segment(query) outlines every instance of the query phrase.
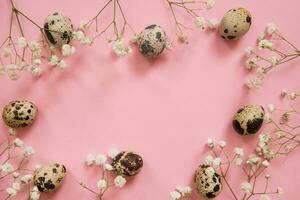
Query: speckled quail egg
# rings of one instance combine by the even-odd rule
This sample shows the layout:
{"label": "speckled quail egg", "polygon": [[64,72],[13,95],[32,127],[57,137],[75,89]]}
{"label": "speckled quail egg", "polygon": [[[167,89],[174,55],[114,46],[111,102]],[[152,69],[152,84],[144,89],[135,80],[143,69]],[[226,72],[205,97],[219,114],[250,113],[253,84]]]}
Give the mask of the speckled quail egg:
{"label": "speckled quail egg", "polygon": [[114,158],[113,157],[112,166],[114,170],[118,175],[127,176],[133,176],[139,173],[141,169],[143,166],[143,160],[141,156],[132,152],[128,151],[124,151],[120,153]]}
{"label": "speckled quail egg", "polygon": [[4,107],[2,115],[3,120],[9,127],[14,128],[20,128],[25,127],[33,123],[33,122],[36,118],[38,111],[38,109],[32,102],[24,100],[14,100],[16,101],[12,101]]}
{"label": "speckled quail egg", "polygon": [[202,196],[203,196],[210,199],[213,198],[214,198],[220,193],[222,188],[221,177],[220,175],[216,173],[214,168],[210,166],[206,165],[200,165],[197,170],[195,174],[195,184],[197,192]]}
{"label": "speckled quail egg", "polygon": [[44,32],[49,42],[53,45],[57,47],[61,47],[64,44],[69,44],[72,38],[73,26],[71,21],[70,18],[58,12],[48,15],[46,19],[44,25]]}
{"label": "speckled quail egg", "polygon": [[252,18],[250,12],[244,8],[236,8],[228,11],[224,16],[220,24],[219,33],[222,37],[223,38],[227,40],[236,40],[238,39],[247,33],[250,28],[252,22]]}
{"label": "speckled quail egg", "polygon": [[140,52],[145,56],[151,58],[157,57],[159,55],[163,52],[166,46],[167,38],[166,39],[166,34],[162,27],[158,25],[151,25],[147,27],[139,34],[137,41],[138,47]]}
{"label": "speckled quail egg", "polygon": [[262,126],[264,119],[265,112],[263,107],[259,105],[247,105],[242,108],[237,111],[237,112],[234,116],[233,122],[232,122],[234,130],[241,135],[246,135],[253,134],[257,133]]}
{"label": "speckled quail egg", "polygon": [[51,192],[58,188],[62,182],[66,174],[66,169],[64,165],[55,163],[57,164],[52,164],[44,166],[36,170],[34,176],[34,185],[37,186],[38,190],[41,192]]}

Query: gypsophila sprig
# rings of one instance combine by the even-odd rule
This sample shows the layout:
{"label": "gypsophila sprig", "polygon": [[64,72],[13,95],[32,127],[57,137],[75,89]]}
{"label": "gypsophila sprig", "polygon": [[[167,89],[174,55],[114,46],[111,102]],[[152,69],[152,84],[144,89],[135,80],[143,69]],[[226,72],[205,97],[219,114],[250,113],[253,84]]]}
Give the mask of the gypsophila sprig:
{"label": "gypsophila sprig", "polygon": [[182,200],[186,199],[190,197],[192,193],[192,188],[189,186],[180,186],[175,189],[175,190],[170,192],[170,199],[173,200]]}
{"label": "gypsophila sprig", "polygon": [[83,182],[79,182],[80,186],[87,190],[88,191],[94,194],[97,199],[101,200],[105,197],[104,196],[109,189],[113,187],[118,188],[123,188],[126,184],[126,178],[115,173],[111,164],[113,158],[120,153],[120,151],[116,149],[111,149],[107,155],[101,154],[96,155],[90,154],[88,154],[85,160],[86,165],[90,166],[91,167],[95,166],[100,168],[100,172],[101,176],[96,184],[96,189],[93,189],[89,187],[84,183]]}
{"label": "gypsophila sprig", "polygon": [[[21,72],[29,72],[33,77],[38,77],[42,74],[43,70],[42,65],[49,63],[49,61],[53,56],[57,56],[57,62],[51,66],[56,66],[61,69],[62,64],[66,62],[59,56],[61,51],[64,56],[69,56],[75,53],[75,47],[71,46],[72,45],[63,46],[62,49],[57,49],[49,42],[45,31],[52,32],[58,32],[52,30],[46,29],[31,18],[18,8],[16,6],[13,0],[10,0],[11,8],[11,12],[10,21],[8,29],[8,34],[0,45],[0,75],[6,75],[12,80],[19,80]],[[29,34],[24,31],[22,20],[24,20],[30,24],[34,30],[41,34],[41,40],[36,40],[32,39]],[[17,28],[14,28],[14,23],[17,23]]]}
{"label": "gypsophila sprig", "polygon": [[[207,146],[210,152],[210,154],[206,156],[203,162],[201,162],[205,164],[203,166],[210,170],[215,171],[221,178],[221,183],[227,187],[232,195],[234,200],[248,200],[253,199],[258,197],[262,199],[268,198],[272,195],[279,195],[283,194],[283,189],[280,187],[270,191],[269,187],[270,175],[264,175],[264,171],[270,166],[270,162],[266,159],[259,156],[255,154],[251,154],[246,157],[242,148],[238,147],[233,148],[233,150],[228,149],[226,142],[222,140],[220,141],[210,138],[207,143]],[[235,167],[240,170],[242,174],[246,177],[240,182],[240,186],[238,188],[233,186],[228,177],[233,167]],[[189,196],[183,196],[181,190],[176,189],[170,193],[171,200],[190,199]],[[260,188],[256,186],[258,181],[264,181],[264,187]],[[260,137],[260,141],[269,141],[269,137],[265,136]],[[205,171],[205,173],[212,173],[209,171]],[[200,184],[206,184],[204,181]],[[219,190],[222,186],[219,185]],[[241,196],[238,195],[242,192]],[[200,185],[199,188],[203,188]],[[198,187],[196,184],[196,188]]]}
{"label": "gypsophila sprig", "polygon": [[262,84],[263,80],[270,71],[285,63],[286,63],[299,57],[300,53],[299,49],[280,33],[277,27],[274,23],[269,23],[266,28],[265,33],[258,37],[258,44],[256,49],[252,47],[246,47],[245,51],[248,58],[246,62],[245,67],[249,70],[256,70],[256,76],[253,78],[247,81],[246,85],[250,88],[260,88]]}
{"label": "gypsophila sprig", "polygon": [[179,17],[179,12],[182,11],[188,15],[193,21],[196,26],[197,27],[203,29],[209,28],[209,29],[213,30],[217,27],[219,22],[216,18],[208,19],[200,15],[200,12],[207,10],[209,10],[213,8],[215,3],[214,0],[195,0],[191,1],[187,0],[186,1],[182,0],[166,0],[168,6],[169,6],[176,28],[176,34],[180,42],[184,43],[188,43],[188,38],[185,32],[186,29],[193,29],[181,22],[184,19],[180,20]]}
{"label": "gypsophila sprig", "polygon": [[[23,141],[16,137],[16,133],[11,134],[12,130],[9,130],[8,136],[6,140],[1,141],[0,150],[0,187],[5,189],[1,191],[6,193],[6,197],[4,199],[6,200],[18,195],[18,193],[22,193],[26,192],[22,190],[21,186],[25,186],[29,188],[34,188],[33,183],[33,176],[34,170],[30,170],[25,167],[30,158],[34,153],[33,148],[29,146],[25,146]],[[37,190],[28,192],[28,200],[38,200],[40,192]]]}
{"label": "gypsophila sprig", "polygon": [[[81,21],[78,31],[74,32],[75,37],[74,38],[78,40],[83,44],[92,45],[97,38],[104,36],[107,42],[112,43],[112,48],[114,52],[115,52],[117,56],[123,56],[131,53],[131,48],[124,43],[123,39],[125,34],[127,30],[130,30],[135,37],[136,33],[130,24],[129,24],[124,11],[120,2],[120,0],[108,0],[102,8],[98,12],[96,15],[87,21]],[[107,24],[103,24],[103,16],[104,12],[110,9],[112,7],[111,11],[112,13],[112,18]],[[91,32],[92,28],[94,31],[93,36],[88,36],[89,32]]]}
{"label": "gypsophila sprig", "polygon": [[[280,155],[286,155],[290,153],[296,149],[300,144],[300,130],[299,132],[300,124],[296,122],[298,122],[300,118],[300,111],[296,109],[294,105],[298,99],[298,92],[288,92],[284,89],[280,95],[284,99],[288,102],[289,109],[281,109],[272,104],[268,104],[268,114],[265,118],[265,122],[271,126],[271,131],[259,135],[259,141],[256,149],[256,153],[260,158],[265,160],[263,164],[268,167],[270,161]],[[275,116],[272,115],[279,115],[279,119],[277,121]]]}

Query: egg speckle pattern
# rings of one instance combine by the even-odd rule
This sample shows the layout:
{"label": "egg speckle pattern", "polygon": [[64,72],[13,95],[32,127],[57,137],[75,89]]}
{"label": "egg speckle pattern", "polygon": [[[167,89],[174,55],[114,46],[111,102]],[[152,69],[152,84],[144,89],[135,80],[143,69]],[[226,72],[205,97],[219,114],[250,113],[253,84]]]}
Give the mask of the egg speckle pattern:
{"label": "egg speckle pattern", "polygon": [[195,183],[198,194],[199,194],[202,196],[209,198],[209,199],[214,198],[221,192],[222,186],[221,179],[220,175],[216,173],[214,168],[210,166],[206,165],[200,165],[195,174]]}
{"label": "egg speckle pattern", "polygon": [[54,13],[49,15],[46,19],[44,25],[44,32],[47,38],[50,43],[57,47],[61,47],[64,44],[69,44],[72,38],[73,26],[71,21],[69,17],[66,16],[61,13],[56,12]]}
{"label": "egg speckle pattern", "polygon": [[220,24],[219,33],[221,37],[227,40],[234,40],[238,39],[247,33],[250,28],[252,21],[252,17],[249,11],[244,8],[236,8],[228,11],[224,16]]}
{"label": "egg speckle pattern", "polygon": [[17,100],[11,102],[4,107],[2,115],[2,118],[6,125],[12,128],[19,128],[26,127],[31,124],[33,123],[33,122],[36,118],[38,111],[37,107],[31,102],[30,101],[22,100]]}
{"label": "egg speckle pattern", "polygon": [[38,188],[40,192],[50,192],[54,191],[57,187],[59,187],[63,180],[66,174],[66,169],[64,165],[55,163],[57,164],[52,164],[44,166],[36,170],[34,177],[34,185]]}
{"label": "egg speckle pattern", "polygon": [[141,156],[132,152],[124,151],[120,153],[113,159],[112,165],[115,171],[118,175],[127,176],[133,176],[137,174],[138,174],[143,166],[143,160]]}
{"label": "egg speckle pattern", "polygon": [[151,25],[147,27],[139,34],[139,36],[137,42],[139,50],[144,56],[151,58],[156,57],[161,54],[164,50],[166,45],[167,37],[166,39],[166,34],[162,27],[157,25]]}
{"label": "egg speckle pattern", "polygon": [[254,134],[258,132],[262,125],[263,124],[265,112],[263,107],[259,105],[247,105],[237,111],[237,112],[234,116],[233,122],[232,122],[234,130],[241,135],[245,135]]}

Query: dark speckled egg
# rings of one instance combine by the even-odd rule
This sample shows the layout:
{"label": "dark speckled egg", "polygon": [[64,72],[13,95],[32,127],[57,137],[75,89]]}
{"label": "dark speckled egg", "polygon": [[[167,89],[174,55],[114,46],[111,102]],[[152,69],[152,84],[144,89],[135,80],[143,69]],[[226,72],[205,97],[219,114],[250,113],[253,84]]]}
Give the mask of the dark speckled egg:
{"label": "dark speckled egg", "polygon": [[221,37],[227,40],[236,40],[238,39],[247,33],[250,28],[252,21],[252,17],[249,11],[244,8],[235,8],[230,10],[224,15],[224,16],[221,21],[219,31],[219,35],[220,33]]}
{"label": "dark speckled egg", "polygon": [[114,170],[118,175],[127,176],[133,176],[139,173],[143,166],[143,160],[141,156],[132,152],[128,151],[124,151],[120,153],[113,159],[112,165]]}
{"label": "dark speckled egg", "polygon": [[65,44],[69,44],[72,38],[73,26],[71,21],[70,18],[58,12],[49,15],[46,19],[44,25],[44,32],[49,42],[56,47],[60,47]]}
{"label": "dark speckled egg", "polygon": [[3,122],[4,121],[9,127],[14,128],[21,128],[26,127],[33,123],[36,118],[38,111],[38,109],[32,102],[24,100],[14,100],[16,101],[12,101],[4,107],[2,115]]}
{"label": "dark speckled egg", "polygon": [[66,174],[66,169],[64,165],[55,163],[57,164],[52,164],[44,166],[36,170],[34,176],[34,185],[38,188],[40,192],[51,192],[58,188],[62,182]]}
{"label": "dark speckled egg", "polygon": [[259,105],[247,105],[237,111],[237,112],[234,116],[233,122],[232,122],[234,130],[241,135],[246,135],[253,134],[257,133],[262,126],[264,119],[265,112],[263,107]]}
{"label": "dark speckled egg", "polygon": [[210,199],[214,198],[220,193],[222,188],[221,177],[220,175],[216,173],[214,168],[210,166],[206,165],[200,165],[197,170],[195,174],[194,180],[197,192],[198,192],[198,194],[202,196]]}
{"label": "dark speckled egg", "polygon": [[166,39],[166,34],[162,27],[158,25],[151,25],[147,27],[139,34],[137,41],[138,47],[140,52],[145,56],[151,58],[157,57],[159,55],[163,52],[166,46],[167,38]]}

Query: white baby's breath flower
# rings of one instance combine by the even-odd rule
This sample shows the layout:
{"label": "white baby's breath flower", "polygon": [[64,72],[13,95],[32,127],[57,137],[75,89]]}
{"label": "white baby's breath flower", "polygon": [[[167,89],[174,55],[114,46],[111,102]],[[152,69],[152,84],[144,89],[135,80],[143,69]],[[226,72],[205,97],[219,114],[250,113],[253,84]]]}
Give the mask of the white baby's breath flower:
{"label": "white baby's breath flower", "polygon": [[211,165],[213,163],[214,159],[211,155],[209,155],[205,157],[205,164],[207,165]]}
{"label": "white baby's breath flower", "polygon": [[87,37],[87,36],[79,42],[81,42],[81,44],[92,45],[93,43],[93,39],[91,37]]}
{"label": "white baby's breath flower", "polygon": [[192,191],[191,187],[189,186],[180,186],[176,188],[180,193],[181,193],[182,197],[187,197],[191,195]]}
{"label": "white baby's breath flower", "polygon": [[79,24],[79,28],[83,30],[85,30],[87,27],[87,23],[85,21],[81,20]]}
{"label": "white baby's breath flower", "polygon": [[244,156],[244,150],[242,148],[236,147],[235,146],[234,150],[233,150],[236,155],[240,157]]}
{"label": "white baby's breath flower", "polygon": [[17,191],[21,190],[20,189],[20,184],[16,182],[15,182],[12,184],[12,188],[16,190]]}
{"label": "white baby's breath flower", "polygon": [[42,68],[40,67],[34,67],[32,70],[32,74],[34,77],[38,77],[41,76],[42,72]]}
{"label": "white baby's breath flower", "polygon": [[108,171],[112,171],[113,169],[112,165],[107,163],[104,165],[104,169]]}
{"label": "white baby's breath flower", "polygon": [[216,168],[217,167],[221,165],[221,159],[219,158],[215,158],[213,162],[213,164]]}
{"label": "white baby's breath flower", "polygon": [[40,196],[40,193],[37,187],[38,186],[34,186],[31,190],[30,193],[29,197],[30,195],[30,200],[39,200]]}
{"label": "white baby's breath flower", "polygon": [[270,113],[266,113],[264,117],[264,122],[267,123],[271,123],[272,121],[272,117]]}
{"label": "white baby's breath flower", "polygon": [[279,59],[275,56],[273,56],[267,59],[270,61],[270,62],[272,66],[274,66],[278,64],[279,63]]}
{"label": "white baby's breath flower", "polygon": [[51,66],[56,66],[59,62],[60,60],[58,56],[56,55],[52,55],[49,59],[48,65],[49,64]]}
{"label": "white baby's breath flower", "polygon": [[272,35],[277,31],[277,26],[272,22],[267,25],[266,30],[267,34]]}
{"label": "white baby's breath flower", "polygon": [[226,142],[224,141],[219,141],[218,143],[220,147],[221,149],[222,147],[222,149],[226,147]]}
{"label": "white baby's breath flower", "polygon": [[74,54],[76,50],[75,47],[68,44],[64,44],[62,47],[62,52],[63,56],[69,56]]}
{"label": "white baby's breath flower", "polygon": [[10,128],[8,129],[8,133],[11,137],[12,136],[16,135],[16,129],[12,128]]}
{"label": "white baby's breath flower", "polygon": [[280,195],[283,195],[284,193],[284,191],[282,187],[277,187],[276,193]]}
{"label": "white baby's breath flower", "polygon": [[255,165],[258,165],[261,160],[260,157],[256,156],[255,154],[251,154],[250,156],[249,154],[249,157],[247,161],[247,163]]}
{"label": "white baby's breath flower", "polygon": [[23,145],[22,139],[21,141],[19,138],[16,138],[13,142],[14,146],[17,147],[22,147]]}
{"label": "white baby's breath flower", "polygon": [[270,164],[269,163],[267,160],[264,160],[262,163],[262,164],[265,168],[269,167]]}
{"label": "white baby's breath flower", "polygon": [[25,48],[27,46],[27,42],[26,38],[22,37],[19,37],[17,41],[19,48]]}
{"label": "white baby's breath flower", "polygon": [[171,193],[170,191],[170,196],[171,200],[178,200],[182,197],[181,196],[180,192],[176,191],[172,191]]}
{"label": "white baby's breath flower", "polygon": [[168,50],[172,50],[173,48],[173,44],[170,42],[166,42],[165,48]]}
{"label": "white baby's breath flower", "polygon": [[24,155],[27,156],[34,154],[35,152],[33,148],[34,147],[28,146],[26,147],[25,148]]}
{"label": "white baby's breath flower", "polygon": [[258,68],[257,69],[257,73],[261,76],[267,75],[266,74],[267,72],[265,68],[264,67],[260,67]]}
{"label": "white baby's breath flower", "polygon": [[116,55],[119,56],[124,56],[131,53],[132,51],[133,50],[129,47],[125,46],[124,42],[121,40],[119,40],[112,43],[112,48]]}
{"label": "white baby's breath flower", "polygon": [[211,19],[210,18],[207,22],[207,25],[209,29],[213,30],[216,29],[219,23],[218,19],[214,18]]}
{"label": "white baby's breath flower", "polygon": [[195,23],[197,27],[201,28],[205,28],[207,25],[206,19],[204,17],[200,16],[199,16],[195,18]]}
{"label": "white baby's breath flower", "polygon": [[248,182],[242,182],[241,185],[241,189],[246,193],[251,193],[252,189],[252,185]]}
{"label": "white baby's breath flower", "polygon": [[98,181],[97,186],[98,188],[103,189],[107,187],[107,181],[103,179],[102,179]]}
{"label": "white baby's breath flower", "polygon": [[254,88],[259,89],[262,85],[262,77],[255,77],[255,78],[248,80],[246,84],[248,87],[250,89]]}
{"label": "white baby's breath flower", "polygon": [[1,171],[9,173],[15,170],[14,169],[13,165],[11,165],[11,164],[6,162],[5,164],[4,162],[4,164],[0,166],[1,167]]}
{"label": "white baby's breath flower", "polygon": [[260,200],[270,200],[270,197],[266,194],[262,194],[260,198]]}
{"label": "white baby's breath flower", "polygon": [[57,63],[57,67],[61,70],[65,70],[67,68],[67,64],[64,60],[60,60],[58,64]]}
{"label": "white baby's breath flower", "polygon": [[260,34],[257,38],[258,41],[260,41],[264,39],[265,39],[265,35],[264,34]]}
{"label": "white baby's breath flower", "polygon": [[248,57],[249,56],[253,54],[253,48],[249,46],[245,49],[245,51]]}
{"label": "white baby's breath flower", "polygon": [[288,94],[287,90],[282,90],[281,94],[280,92],[281,97],[286,97]]}
{"label": "white baby's breath flower", "polygon": [[299,95],[299,94],[295,92],[291,92],[289,96],[289,97],[291,100],[295,100]]}
{"label": "white baby's breath flower", "polygon": [[126,179],[125,178],[121,176],[117,176],[114,180],[114,183],[116,187],[122,188],[126,183]]}
{"label": "white baby's breath flower", "polygon": [[76,31],[78,32],[73,32],[73,36],[75,40],[82,41],[85,39],[85,33],[82,31]]}
{"label": "white baby's breath flower", "polygon": [[88,166],[92,165],[93,163],[94,165],[95,160],[95,156],[91,154],[88,154],[85,161]]}
{"label": "white baby's breath flower", "polygon": [[96,156],[95,160],[95,164],[98,165],[104,165],[106,163],[107,159],[107,157],[105,155],[101,154],[100,154]]}
{"label": "white baby's breath flower", "polygon": [[140,38],[140,34],[134,34],[131,40],[132,43],[136,44],[138,42]]}
{"label": "white baby's breath flower", "polygon": [[11,197],[16,195],[17,193],[17,192],[14,188],[10,187],[6,189],[7,194]]}
{"label": "white baby's breath flower", "polygon": [[33,180],[33,175],[29,174],[25,175],[20,179],[20,180],[22,184],[27,184],[31,181]]}
{"label": "white baby's breath flower", "polygon": [[215,145],[215,140],[211,138],[209,138],[207,142],[207,145],[211,148],[213,148]]}
{"label": "white baby's breath flower", "polygon": [[260,50],[263,49],[273,49],[274,44],[270,41],[266,39],[262,39],[264,40],[259,41],[258,47]]}
{"label": "white baby's breath flower", "polygon": [[29,49],[33,52],[42,50],[41,49],[40,44],[38,42],[34,41],[29,41],[28,43]]}
{"label": "white baby's breath flower", "polygon": [[110,149],[108,153],[108,157],[111,157],[109,158],[114,159],[121,151],[115,148],[111,148],[113,149]]}
{"label": "white baby's breath flower", "polygon": [[16,172],[12,173],[12,177],[16,179],[17,178],[21,175],[19,174],[21,173]]}
{"label": "white baby's breath flower", "polygon": [[214,0],[205,0],[206,8],[207,10],[208,8],[208,10],[213,8],[215,4]]}
{"label": "white baby's breath flower", "polygon": [[257,61],[257,59],[255,58],[251,58],[247,59],[245,66],[246,68],[250,70],[257,67],[258,66]]}
{"label": "white baby's breath flower", "polygon": [[270,113],[274,112],[276,108],[275,107],[273,104],[268,104],[268,110]]}

